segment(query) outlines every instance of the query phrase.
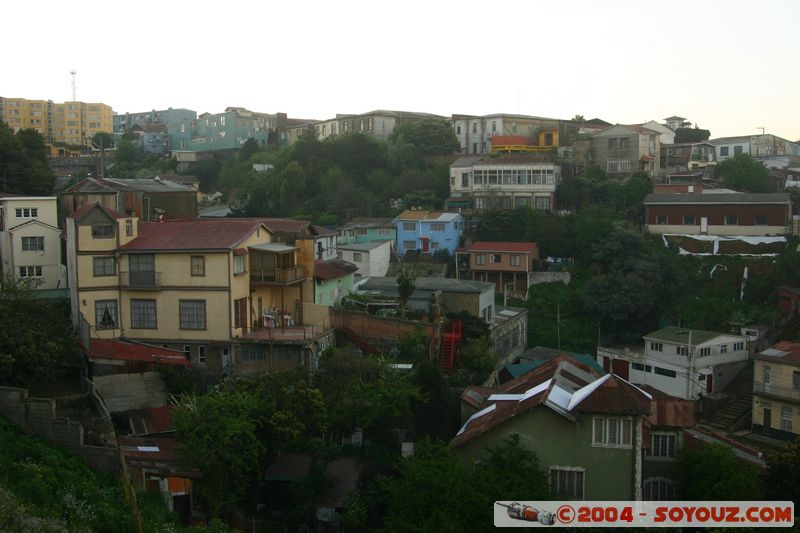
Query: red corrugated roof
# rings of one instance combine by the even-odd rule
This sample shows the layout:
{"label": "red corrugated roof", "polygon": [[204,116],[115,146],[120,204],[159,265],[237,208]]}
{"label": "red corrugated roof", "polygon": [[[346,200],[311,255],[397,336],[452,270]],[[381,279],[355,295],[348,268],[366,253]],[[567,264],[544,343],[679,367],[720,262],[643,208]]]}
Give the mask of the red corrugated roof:
{"label": "red corrugated roof", "polygon": [[185,463],[180,453],[181,444],[172,436],[160,436],[156,437],[118,437],[117,441],[122,454],[128,467],[143,468],[157,471],[163,474],[191,478],[197,478],[201,477],[199,470]]}
{"label": "red corrugated roof", "polygon": [[536,243],[520,242],[484,242],[482,241],[473,243],[464,250],[468,252],[474,251],[497,252],[528,252],[538,254],[538,246]]}
{"label": "red corrugated roof", "polygon": [[328,261],[318,260],[315,261],[315,267],[314,277],[323,280],[327,280],[339,278],[355,272],[358,268],[356,265],[339,259],[333,259]]}
{"label": "red corrugated roof", "polygon": [[82,219],[95,208],[99,208],[111,218],[115,220],[122,218],[126,218],[126,215],[106,207],[98,203],[90,203],[82,206],[73,212],[70,217],[77,221]]}
{"label": "red corrugated roof", "polygon": [[800,343],[785,341],[781,341],[756,355],[756,359],[788,364],[793,365],[800,365]]}
{"label": "red corrugated roof", "polygon": [[140,343],[129,342],[117,339],[92,339],[87,356],[91,359],[107,359],[131,362],[148,362],[173,365],[188,366],[189,362],[183,352],[157,346]]}
{"label": "red corrugated roof", "polygon": [[121,413],[128,417],[134,434],[139,436],[155,434],[174,431],[174,427],[172,415],[174,407],[169,404],[164,406],[126,411]]}
{"label": "red corrugated roof", "polygon": [[260,224],[256,219],[195,219],[187,220],[170,221],[159,223],[141,222],[138,227],[138,236],[131,242],[121,247],[123,251],[144,250],[229,250],[239,244],[253,233]]}

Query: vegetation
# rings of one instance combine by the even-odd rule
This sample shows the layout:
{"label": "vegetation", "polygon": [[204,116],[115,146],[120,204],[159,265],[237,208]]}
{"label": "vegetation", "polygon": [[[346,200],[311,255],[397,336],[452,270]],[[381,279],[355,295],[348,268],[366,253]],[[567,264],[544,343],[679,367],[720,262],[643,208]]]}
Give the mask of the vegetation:
{"label": "vegetation", "polygon": [[0,191],[26,195],[52,195],[55,178],[47,163],[44,140],[42,136],[34,129],[23,129],[14,134],[10,127],[0,120]]}
{"label": "vegetation", "polygon": [[[768,468],[765,476],[766,498],[770,500],[789,501],[800,502],[800,440],[796,440],[784,451],[767,457],[767,464]],[[799,512],[795,510],[796,517]]]}
{"label": "vegetation", "polygon": [[757,193],[775,192],[776,185],[767,168],[761,163],[748,154],[740,153],[719,163],[715,168],[715,176],[723,178],[725,186],[739,191]]}
{"label": "vegetation", "polygon": [[675,143],[685,143],[700,142],[708,140],[710,137],[710,131],[696,127],[694,128],[677,128],[675,131]]}
{"label": "vegetation", "polygon": [[731,448],[720,444],[702,445],[697,448],[684,448],[679,455],[677,465],[679,500],[718,500],[731,501],[762,500],[763,496],[758,467],[736,457]]}

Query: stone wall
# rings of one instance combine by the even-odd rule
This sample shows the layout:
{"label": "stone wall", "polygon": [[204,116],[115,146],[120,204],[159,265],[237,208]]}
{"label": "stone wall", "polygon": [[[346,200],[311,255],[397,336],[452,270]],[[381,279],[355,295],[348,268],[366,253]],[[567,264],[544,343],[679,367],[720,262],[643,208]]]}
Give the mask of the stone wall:
{"label": "stone wall", "polygon": [[546,283],[561,282],[568,286],[572,278],[570,272],[530,272],[528,276],[528,283],[529,287],[534,285]]}
{"label": "stone wall", "polygon": [[57,416],[56,403],[54,399],[29,397],[27,389],[8,387],[0,387],[0,415],[5,416],[28,434],[36,435],[65,448],[71,453],[81,458],[92,468],[116,473],[120,467],[120,451],[114,447],[89,446],[84,444],[84,428],[80,422]]}
{"label": "stone wall", "polygon": [[162,406],[166,404],[166,386],[160,373],[156,371],[150,371],[133,374],[119,374],[104,376],[95,376],[93,381],[97,391],[104,399],[109,411],[113,413],[128,410]]}

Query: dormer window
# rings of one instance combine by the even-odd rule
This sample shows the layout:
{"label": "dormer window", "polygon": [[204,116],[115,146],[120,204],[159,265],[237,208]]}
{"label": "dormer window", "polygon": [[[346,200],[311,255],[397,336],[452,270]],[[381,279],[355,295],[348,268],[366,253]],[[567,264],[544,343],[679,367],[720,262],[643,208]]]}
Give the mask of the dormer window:
{"label": "dormer window", "polygon": [[114,229],[112,224],[92,224],[92,237],[99,238],[108,238],[114,236]]}

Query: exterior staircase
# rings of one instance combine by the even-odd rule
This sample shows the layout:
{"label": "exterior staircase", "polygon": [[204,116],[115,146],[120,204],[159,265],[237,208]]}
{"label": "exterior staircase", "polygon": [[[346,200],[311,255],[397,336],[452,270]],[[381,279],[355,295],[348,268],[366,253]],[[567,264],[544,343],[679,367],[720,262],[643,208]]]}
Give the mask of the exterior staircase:
{"label": "exterior staircase", "polygon": [[723,408],[716,413],[713,418],[708,424],[712,429],[725,431],[734,426],[750,413],[752,408],[752,393],[747,393],[740,394]]}
{"label": "exterior staircase", "polygon": [[353,330],[345,327],[338,330],[351,342],[361,349],[363,353],[375,355],[379,355],[381,354],[380,350],[368,342],[360,335]]}
{"label": "exterior staircase", "polygon": [[443,334],[441,344],[439,361],[441,370],[449,373],[452,372],[456,358],[458,358],[460,363],[460,358],[462,339],[462,324],[461,320],[452,320],[449,331]]}

